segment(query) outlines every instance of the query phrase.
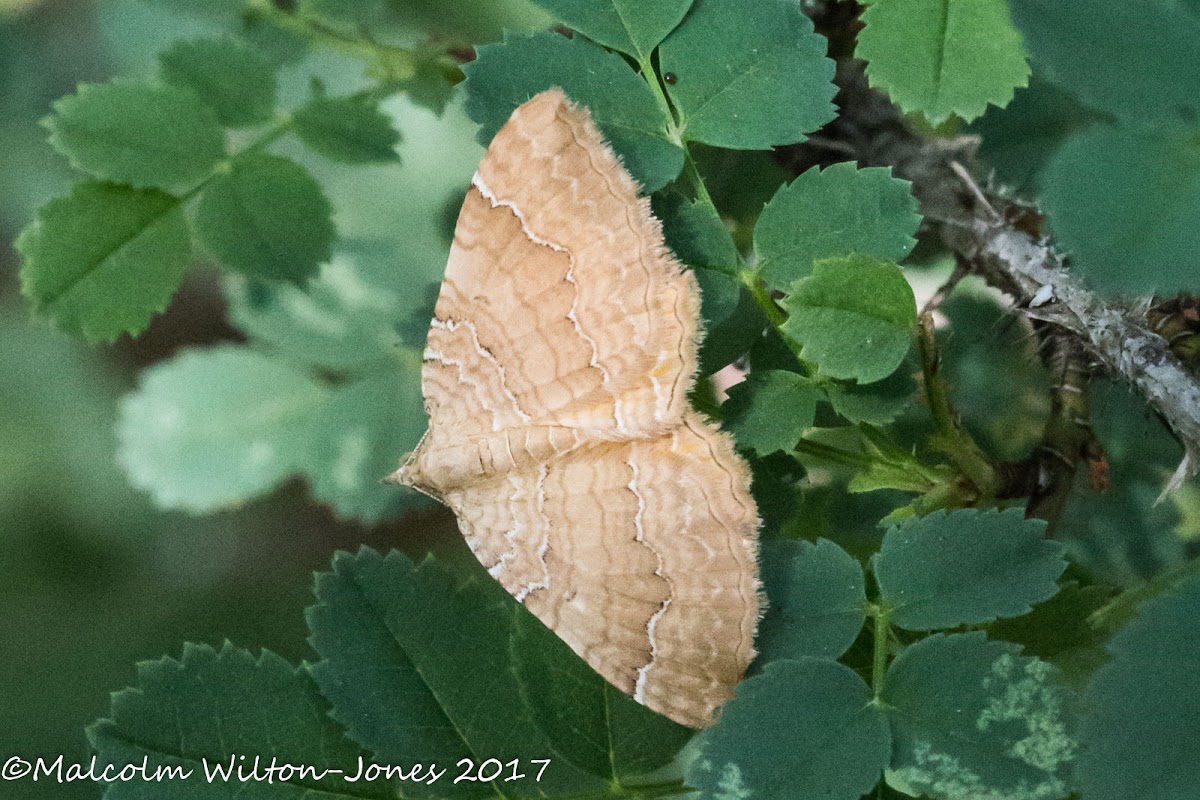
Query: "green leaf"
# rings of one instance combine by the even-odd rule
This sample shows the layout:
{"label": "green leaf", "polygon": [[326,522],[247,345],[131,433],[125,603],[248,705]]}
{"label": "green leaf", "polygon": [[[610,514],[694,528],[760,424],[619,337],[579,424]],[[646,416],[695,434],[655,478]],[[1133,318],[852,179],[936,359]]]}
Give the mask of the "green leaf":
{"label": "green leaf", "polygon": [[15,243],[23,261],[21,273],[22,292],[32,301],[35,313],[53,320],[61,329],[94,340],[112,341],[122,332],[137,334],[146,328],[152,315],[163,310],[178,287],[191,258],[190,237],[178,198],[161,192],[93,182],[76,183],[70,196],[50,201]]}
{"label": "green leaf", "polygon": [[[473,580],[458,584],[443,566],[429,559],[417,566],[396,551],[385,557],[364,547],[355,557],[341,552],[334,559],[332,572],[317,576],[317,603],[308,613],[311,641],[322,660],[311,668],[324,696],[333,703],[332,717],[346,726],[351,736],[383,762],[454,764],[460,758],[474,758],[476,765],[491,757],[506,763],[515,758],[529,777],[517,782],[459,784],[455,796],[531,796],[572,791],[597,791],[606,785],[560,758],[524,703],[509,652],[515,602],[496,583]],[[551,758],[539,783],[532,778],[538,767],[529,759]],[[420,787],[424,795],[445,796],[441,786]]]}
{"label": "green leaf", "polygon": [[365,24],[373,21],[384,13],[388,5],[387,0],[300,0],[298,7],[299,13],[305,16],[313,16],[339,23]]}
{"label": "green leaf", "polygon": [[692,4],[692,0],[534,0],[537,4],[553,13],[569,26],[602,45],[636,57],[648,58],[655,47],[678,25]]}
{"label": "green leaf", "polygon": [[553,33],[526,35],[507,34],[503,44],[478,47],[476,59],[463,67],[467,76],[465,109],[472,120],[480,123],[479,142],[487,144],[516,108],[548,87],[559,86],[575,102],[588,108],[601,132],[646,193],[657,190],[679,174],[683,161],[682,150],[667,139],[666,121],[646,83],[634,73],[620,56],[607,52],[581,38],[568,39]]}
{"label": "green leaf", "polygon": [[920,221],[916,200],[912,195],[909,182],[892,177],[890,168],[856,168],[853,163],[843,162],[821,170],[809,169],[789,185],[781,187],[763,210],[754,229],[754,242],[758,268],[769,286],[785,292],[795,280],[810,275],[815,261],[856,252],[890,261],[900,261],[910,253],[916,242],[913,236]]}
{"label": "green leaf", "polygon": [[1031,78],[1029,87],[1016,90],[1013,101],[1004,108],[992,107],[969,127],[968,132],[980,136],[979,158],[995,169],[996,177],[1005,184],[1035,197],[1042,184],[1041,174],[1049,159],[1069,136],[1107,118],[1080,103],[1076,97],[1035,74]]}
{"label": "green leaf", "polygon": [[392,248],[383,248],[376,254],[368,247],[339,249],[330,260],[321,266],[319,275],[302,288],[292,283],[265,282],[232,273],[224,285],[229,306],[229,318],[260,348],[295,361],[337,373],[363,374],[383,371],[390,372],[402,368],[402,344],[418,349],[423,344],[429,316],[422,310],[419,330],[414,330],[412,341],[405,342],[395,325],[413,313],[414,293],[403,286],[410,277],[395,267],[398,256]]}
{"label": "green leaf", "polygon": [[1114,637],[1107,648],[1113,659],[1096,671],[1086,692],[1081,730],[1082,748],[1077,771],[1082,796],[1095,800],[1184,797],[1194,793],[1200,779],[1200,695],[1193,691],[1200,654],[1200,637],[1196,637],[1196,621],[1200,614],[1200,578],[1190,577],[1167,594],[1141,604],[1138,616]]}
{"label": "green leaf", "polygon": [[768,600],[766,614],[761,622],[756,642],[760,661],[809,657],[833,660],[844,654],[862,630],[865,619],[865,579],[861,565],[841,548],[828,540],[821,539],[814,543],[805,541],[779,540],[764,543],[762,558],[762,577]]}
{"label": "green leaf", "polygon": [[117,431],[119,442],[118,459],[133,485],[150,492],[159,506],[205,512],[239,503],[267,490],[301,466],[305,457],[311,421],[327,397],[322,387],[305,374],[278,361],[238,346],[224,346],[202,351],[190,350],[143,372],[140,388],[122,401]]}
{"label": "green leaf", "polygon": [[300,282],[317,273],[319,265],[330,258],[332,242],[336,234],[331,218],[332,211],[319,186],[306,170],[290,160],[274,156],[255,154],[235,159],[232,170],[213,179],[201,196],[196,215],[196,233],[204,247],[227,267],[252,276]]}
{"label": "green leaf", "polygon": [[1200,271],[1195,268],[1195,254],[1200,245],[1200,228],[1194,223],[1200,211],[1200,141],[1194,136],[1132,128],[1098,126],[1069,139],[1050,161],[1045,176],[1044,203],[1061,244],[1073,254],[1073,266],[1084,272],[1093,284],[1105,291],[1163,295],[1200,290]]}
{"label": "green leaf", "polygon": [[886,91],[905,112],[919,112],[936,125],[955,115],[969,121],[983,114],[989,103],[1003,108],[1013,97],[1014,89],[1028,84],[1029,71],[1020,35],[1011,22],[1006,0],[875,0],[860,16],[865,28],[859,35],[855,55],[867,61],[866,72],[872,87]]}
{"label": "green leaf", "polygon": [[414,449],[426,428],[426,418],[423,412],[419,376],[417,369],[403,370],[397,365],[394,371],[376,374],[350,384],[331,388],[327,402],[313,418],[311,442],[303,469],[311,481],[313,496],[331,504],[338,516],[374,521],[395,517],[404,509],[422,501],[420,495],[383,482],[383,478],[397,469],[405,453]]}
{"label": "green leaf", "polygon": [[54,105],[55,113],[46,120],[51,144],[70,159],[72,165],[99,178],[140,187],[174,188],[190,186],[208,175],[225,155],[224,134],[214,113],[190,92],[172,87],[126,82],[98,85],[82,84],[76,95],[61,98]]}
{"label": "green leaf", "polygon": [[1073,696],[1059,683],[1056,670],[1045,662],[1021,656],[1016,645],[988,641],[982,632],[952,635],[935,634],[906,648],[887,669],[882,696],[892,731],[892,764],[885,777],[889,786],[914,796],[926,795],[947,800],[977,800],[982,797],[1022,800],[1055,800],[1069,794],[1068,772],[1075,753]]}
{"label": "green leaf", "polygon": [[855,424],[862,423],[879,426],[890,423],[899,415],[916,404],[913,396],[918,388],[910,370],[901,368],[883,380],[867,385],[831,381],[821,384],[820,388],[836,413]]}
{"label": "green leaf", "polygon": [[699,375],[710,375],[744,355],[761,336],[767,324],[760,307],[740,280],[725,273],[701,268],[695,271],[701,294],[701,313],[705,327],[705,335],[701,343]]}
{"label": "green leaf", "polygon": [[1072,581],[1064,584],[1061,590],[1049,599],[1036,605],[1030,613],[1015,618],[998,620],[987,627],[989,636],[1021,645],[1023,654],[1052,662],[1072,678],[1090,676],[1104,660],[1103,645],[1108,636],[1107,629],[1092,622],[1091,615],[1106,604],[1112,597],[1112,591],[1100,586],[1081,587],[1077,582]]}
{"label": "green leaf", "polygon": [[832,378],[855,379],[862,383],[871,383],[887,377],[902,363],[910,347],[916,326],[916,308],[913,291],[895,264],[868,256],[854,254],[846,257],[816,261],[812,275],[796,282],[783,303],[790,316],[781,329],[784,334],[803,345],[802,356],[818,364],[822,373]]}
{"label": "green leaf", "polygon": [[189,41],[181,41],[159,54],[161,76],[164,82],[181,89],[191,90],[202,102],[212,108],[220,122],[231,127],[241,127],[263,122],[270,118],[276,99],[276,77],[274,67],[254,50],[230,40],[218,39],[202,39]]}
{"label": "green leaf", "polygon": [[399,161],[399,157],[395,149],[400,140],[400,135],[387,115],[381,112],[376,104],[353,97],[316,98],[296,111],[293,117],[296,133],[307,146],[334,161],[352,164]]}
{"label": "green leaf", "polygon": [[[1130,4],[1116,0],[1094,0],[1085,4],[1065,3],[1052,0],[1009,0],[1014,20],[1040,73],[1089,104],[1130,124],[1172,128],[1181,131],[1194,131],[1200,118],[1200,18],[1172,3]],[[1139,76],[1168,75],[1170,80],[1141,80]]]}
{"label": "green leaf", "polygon": [[736,697],[724,706],[718,723],[698,736],[695,757],[685,764],[685,780],[708,798],[818,798],[830,800],[856,800],[874,786],[887,763],[891,747],[887,723],[877,706],[871,703],[869,689],[858,675],[839,663],[805,658],[770,662],[761,674],[747,679],[738,686]]}
{"label": "green leaf", "polygon": [[942,511],[910,520],[887,531],[873,567],[883,600],[892,606],[892,623],[909,630],[928,630],[989,622],[998,617],[1015,617],[1029,612],[1034,604],[1048,599],[1058,591],[1057,580],[1066,566],[1061,543],[1045,539],[1045,521],[1025,518],[1023,509],[1014,508],[1003,511],[958,510],[950,513]]}
{"label": "green leaf", "polygon": [[816,409],[817,389],[811,380],[794,372],[779,370],[751,372],[746,380],[730,388],[726,426],[734,435],[739,448],[752,449],[764,456],[779,450],[792,450],[808,429],[812,427]]}
{"label": "green leaf", "polygon": [[552,740],[557,751],[577,766],[618,785],[657,769],[670,761],[695,732],[647,709],[607,682],[534,616],[522,608],[516,608],[515,613],[512,656],[522,695],[539,727]]}
{"label": "green leaf", "polygon": [[662,43],[659,54],[662,73],[674,73],[675,81],[665,87],[681,117],[683,138],[732,149],[761,149],[804,141],[804,136],[834,118],[834,62],[824,56],[829,42],[814,31],[812,21],[791,0],[758,0],[750,14],[743,0],[697,0],[680,26]]}
{"label": "green leaf", "polygon": [[[724,272],[735,272],[740,264],[740,257],[729,230],[711,205],[688,199],[677,191],[668,190],[654,195],[652,202],[653,213],[662,223],[664,239],[669,248],[685,263],[695,268],[703,268]],[[732,312],[732,303],[728,311]]]}
{"label": "green leaf", "polygon": [[[169,658],[138,664],[138,685],[112,694],[111,717],[97,721],[88,730],[88,738],[97,752],[96,773],[111,765],[115,775],[125,766],[138,767],[146,763],[150,777],[114,781],[105,788],[105,800],[221,798],[276,798],[286,800],[319,796],[332,799],[393,798],[395,790],[383,781],[346,781],[358,772],[360,759],[371,764],[370,757],[349,742],[328,715],[328,707],[304,668],[297,669],[265,649],[258,658],[227,643],[218,651],[204,645],[186,644],[180,662]],[[275,773],[269,784],[262,775],[274,759],[278,764],[305,765],[316,771],[338,770],[319,779],[311,775]],[[248,776],[258,756],[261,767],[258,780],[238,780],[238,766]],[[182,770],[153,780],[158,768]]]}

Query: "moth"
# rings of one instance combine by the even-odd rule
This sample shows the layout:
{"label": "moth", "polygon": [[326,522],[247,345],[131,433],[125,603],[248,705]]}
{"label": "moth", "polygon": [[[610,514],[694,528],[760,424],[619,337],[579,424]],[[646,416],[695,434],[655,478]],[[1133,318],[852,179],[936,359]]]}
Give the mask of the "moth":
{"label": "moth", "polygon": [[724,433],[689,407],[687,397],[697,370],[700,297],[696,280],[670,253],[648,204],[585,110],[572,104],[560,89],[550,89],[517,108],[489,146],[464,201],[424,352],[422,386],[430,428],[393,479],[435,497],[453,509],[466,542],[491,575],[610,683],[652,709],[692,728],[710,725],[754,656],[753,640],[761,609],[756,547],[759,518],[749,490],[750,472]]}

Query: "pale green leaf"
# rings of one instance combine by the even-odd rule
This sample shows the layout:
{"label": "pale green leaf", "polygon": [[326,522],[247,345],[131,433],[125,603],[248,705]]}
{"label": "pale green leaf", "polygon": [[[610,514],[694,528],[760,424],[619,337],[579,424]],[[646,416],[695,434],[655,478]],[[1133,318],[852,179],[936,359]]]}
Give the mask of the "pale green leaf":
{"label": "pale green leaf", "polygon": [[968,121],[982,115],[989,104],[1003,107],[1012,99],[1015,88],[1027,85],[1029,71],[1020,35],[1011,22],[1006,0],[876,0],[860,16],[865,28],[859,35],[855,55],[867,61],[866,72],[872,87],[882,89],[906,112],[918,112],[937,125],[954,114]]}
{"label": "pale green leaf", "polygon": [[917,243],[913,237],[920,220],[910,182],[892,177],[889,168],[856,168],[853,163],[843,162],[821,170],[809,169],[789,185],[781,187],[763,210],[754,229],[754,242],[758,268],[769,285],[784,291],[797,279],[809,275],[814,261],[856,252],[885,260],[901,261]]}
{"label": "pale green leaf", "polygon": [[103,183],[87,182],[76,184],[71,195],[51,201],[39,213],[37,220],[23,232],[15,245],[23,260],[21,275],[22,292],[32,301],[35,313],[53,320],[61,329],[91,339],[111,341],[124,332],[137,334],[146,328],[153,314],[163,310],[175,292],[191,259],[190,237],[178,198],[156,190],[143,190]]}
{"label": "pale green leaf", "polygon": [[902,363],[910,347],[916,326],[916,308],[913,291],[895,264],[870,257],[855,254],[842,258],[817,261],[812,275],[796,282],[783,303],[790,316],[780,330],[803,346],[802,357],[816,363],[823,374],[836,378],[855,379],[862,383],[871,383],[887,377]]}
{"label": "pale green leaf", "polygon": [[743,0],[697,0],[682,23],[661,45],[659,53],[662,72],[675,76],[666,88],[681,118],[684,139],[735,149],[760,149],[803,141],[805,135],[834,118],[834,63],[825,56],[828,40],[814,32],[812,22],[792,0],[757,0],[750,14]]}
{"label": "pale green leaf", "polygon": [[326,390],[303,372],[242,347],[224,346],[212,349],[187,351],[142,373],[140,388],[122,401],[117,429],[119,461],[133,484],[151,493],[159,507],[206,512],[241,503],[270,489],[305,463],[312,420],[326,400]]}
{"label": "pale green leaf", "polygon": [[58,100],[54,105],[55,113],[46,120],[51,144],[70,159],[73,165],[99,178],[138,187],[179,188],[190,186],[208,175],[225,155],[224,134],[213,111],[198,101],[194,94],[183,89],[130,82],[115,82],[101,85],[82,84],[76,94]]}

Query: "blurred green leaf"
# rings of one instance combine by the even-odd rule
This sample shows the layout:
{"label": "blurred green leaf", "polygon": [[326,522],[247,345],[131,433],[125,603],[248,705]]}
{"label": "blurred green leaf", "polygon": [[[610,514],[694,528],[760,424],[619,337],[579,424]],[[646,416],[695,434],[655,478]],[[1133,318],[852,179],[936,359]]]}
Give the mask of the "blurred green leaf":
{"label": "blurred green leaf", "polygon": [[910,183],[893,177],[889,168],[857,168],[853,163],[843,162],[821,170],[809,169],[790,184],[780,188],[762,211],[754,230],[754,243],[758,267],[769,286],[785,292],[794,281],[810,274],[815,261],[856,252],[885,260],[899,261],[909,254],[916,242],[913,236],[920,221]]}
{"label": "blurred green leaf", "polygon": [[1001,511],[958,510],[950,513],[942,511],[909,520],[887,531],[873,567],[883,600],[893,607],[891,619],[895,625],[910,630],[928,630],[989,622],[998,617],[1015,617],[1029,612],[1034,604],[1048,599],[1058,591],[1057,579],[1066,567],[1061,544],[1045,538],[1045,521],[1025,518],[1023,509],[1014,508]]}
{"label": "blurred green leaf", "polygon": [[[397,322],[405,318],[409,308],[404,296],[404,272],[363,252],[340,251],[321,267],[319,275],[303,288],[290,283],[264,282],[232,273],[225,283],[231,321],[262,349],[297,363],[312,365],[331,372],[360,374],[401,369],[402,363],[400,348],[404,343],[396,330]],[[429,321],[422,313],[419,332],[421,339],[406,343],[413,347],[420,347]]]}
{"label": "blurred green leaf", "polygon": [[695,732],[651,711],[608,683],[539,620],[522,608],[515,608],[514,634],[511,641],[513,660],[522,695],[539,727],[552,741],[557,751],[577,766],[618,785],[667,764]]}
{"label": "blurred green leaf", "polygon": [[[325,697],[333,703],[332,716],[381,761],[454,764],[459,758],[521,760],[526,768],[537,769],[527,759],[552,759],[541,779],[498,784],[460,783],[454,797],[494,796],[503,788],[503,796],[523,797],[568,792],[600,791],[607,784],[560,759],[523,701],[510,651],[515,601],[493,582],[456,582],[447,569],[429,558],[417,566],[396,551],[385,557],[363,547],[355,557],[343,552],[334,557],[333,572],[317,575],[317,603],[308,613],[313,646],[322,658],[311,670]],[[445,788],[438,786],[410,788],[426,796],[445,796]]]}
{"label": "blurred green leaf", "polygon": [[648,58],[653,50],[681,21],[691,5],[693,0],[594,0],[535,0],[538,4],[553,13],[566,24],[602,45],[636,57]]}
{"label": "blurred green leaf", "polygon": [[892,758],[885,780],[892,787],[913,796],[927,795],[948,800],[977,800],[982,797],[1061,798],[1069,794],[1068,774],[1077,746],[1072,731],[1074,724],[1074,698],[1059,682],[1056,670],[1044,661],[1020,656],[1016,645],[988,641],[982,632],[951,635],[935,634],[906,648],[887,669],[882,698],[892,730]]}
{"label": "blurred green leaf", "polygon": [[1017,189],[1030,194],[1041,187],[1041,174],[1047,162],[1067,137],[1105,119],[1103,115],[1081,104],[1074,95],[1034,74],[1028,87],[1016,89],[1013,101],[1003,108],[992,106],[970,126],[969,131],[980,136],[979,157],[996,170],[997,179]]}
{"label": "blurred green leaf", "polygon": [[515,109],[541,91],[558,85],[574,102],[587,107],[606,140],[623,160],[625,168],[641,183],[645,192],[656,191],[679,174],[684,159],[681,149],[666,138],[665,119],[648,87],[620,56],[607,52],[581,38],[569,39],[551,32],[524,36],[507,34],[503,44],[480,46],[475,60],[465,65],[467,97],[465,107],[469,117],[480,124],[479,142],[487,144]]}
{"label": "blurred green leaf", "polygon": [[686,782],[711,798],[747,798],[820,797],[829,800],[856,800],[874,786],[887,763],[891,747],[887,723],[878,707],[870,702],[869,688],[853,670],[835,662],[804,658],[770,662],[762,673],[739,683],[736,697],[724,706],[718,723],[698,736],[696,755],[684,765]]}
{"label": "blurred green leaf", "polygon": [[352,97],[314,99],[296,111],[293,117],[295,132],[308,147],[334,161],[351,164],[398,161],[399,156],[395,149],[400,140],[400,133],[393,126],[388,116],[381,112],[375,103]]}
{"label": "blurred green leaf", "polygon": [[826,57],[827,40],[814,32],[813,25],[798,4],[784,0],[759,0],[750,14],[742,0],[697,0],[683,21],[662,43],[659,53],[662,73],[673,73],[676,80],[665,87],[681,118],[682,135],[685,139],[733,149],[760,149],[803,141],[805,135],[834,118],[834,63]]}
{"label": "blurred green leaf", "polygon": [[783,304],[790,316],[781,329],[783,333],[803,345],[802,357],[816,363],[823,374],[836,378],[856,379],[861,383],[871,383],[887,377],[902,363],[911,345],[916,326],[916,308],[913,291],[895,264],[868,256],[853,254],[842,258],[820,260],[815,263],[812,275],[795,282]]}
{"label": "blurred green leaf", "polygon": [[46,120],[51,144],[70,159],[74,166],[99,178],[138,187],[176,188],[187,187],[208,175],[225,155],[224,134],[213,111],[198,100],[191,92],[173,87],[120,81],[106,84],[82,84],[75,95],[64,97],[54,104],[55,113]]}
{"label": "blurred green leaf", "polygon": [[389,5],[388,0],[299,0],[297,10],[300,15],[316,17],[340,23],[364,25],[371,22],[383,14]]}
{"label": "blurred green leaf", "polygon": [[[127,765],[147,765],[150,778],[109,782],[104,792],[105,800],[130,800],[152,797],[168,800],[272,797],[281,800],[308,798],[315,794],[332,799],[394,798],[394,789],[382,781],[347,782],[344,778],[356,774],[360,757],[369,762],[369,756],[350,743],[327,715],[327,706],[304,668],[297,669],[267,650],[258,659],[226,642],[219,652],[205,645],[185,644],[182,660],[164,659],[138,664],[138,686],[113,693],[111,718],[101,719],[88,729],[88,736],[97,753],[96,774],[111,764],[114,775]],[[248,774],[258,756],[264,769],[273,762],[342,771],[319,779],[297,773],[287,779],[239,781],[237,767]],[[153,780],[155,768],[190,770],[190,778],[171,777]],[[216,764],[235,768],[229,780],[206,777]]]}
{"label": "blurred green leaf", "polygon": [[1195,635],[1196,621],[1200,614],[1200,578],[1192,577],[1180,582],[1172,592],[1141,604],[1137,617],[1114,637],[1107,648],[1113,659],[1096,671],[1086,692],[1081,733],[1082,746],[1077,772],[1080,790],[1086,797],[1101,800],[1185,797],[1200,781],[1200,697],[1192,690],[1200,655],[1200,639]]}
{"label": "blurred green leaf", "polygon": [[332,242],[336,235],[331,217],[332,210],[319,185],[303,167],[285,158],[253,153],[234,160],[231,171],[220,174],[210,182],[201,195],[196,215],[196,233],[203,246],[225,266],[251,276],[300,282],[316,274],[320,264],[331,257]]}
{"label": "blurred green leaf", "polygon": [[395,516],[406,507],[421,502],[420,495],[383,482],[384,478],[398,468],[405,453],[414,449],[427,426],[422,407],[419,376],[416,369],[397,369],[374,375],[347,385],[331,388],[326,402],[313,418],[311,442],[306,456],[304,469],[316,498],[329,503],[339,516],[369,521],[376,521]]}
{"label": "blurred green leaf", "polygon": [[1200,247],[1200,228],[1194,223],[1200,211],[1200,142],[1196,136],[1143,130],[1139,128],[1098,126],[1068,139],[1051,160],[1045,174],[1044,203],[1060,243],[1073,254],[1073,264],[1103,291],[1143,294],[1167,294],[1200,290],[1200,273],[1195,264],[1195,254]]}
{"label": "blurred green leaf", "polygon": [[882,380],[866,385],[849,382],[826,381],[819,387],[836,412],[854,424],[884,425],[889,423],[906,410],[912,408],[916,403],[914,396],[917,386],[910,369],[901,368]]}
{"label": "blurred green leaf", "polygon": [[989,103],[1003,108],[1012,98],[1015,87],[1026,86],[1030,72],[1020,36],[1011,21],[1006,0],[971,0],[965,3],[948,0],[874,0],[860,16],[865,28],[859,35],[855,55],[867,61],[866,72],[872,86],[883,90],[906,112],[919,112],[936,126],[954,114],[969,121],[983,114]]}
{"label": "blurred green leaf", "polygon": [[94,182],[77,183],[70,197],[54,199],[41,210],[36,221],[22,233],[15,246],[23,259],[21,275],[22,291],[32,301],[35,313],[52,319],[61,329],[94,340],[113,340],[122,332],[138,333],[145,329],[152,315],[163,310],[178,287],[191,258],[190,237],[178,198],[156,190],[145,190]]}
{"label": "blurred green leaf", "polygon": [[1091,623],[1089,617],[1112,598],[1112,590],[1099,586],[1081,587],[1077,581],[1065,582],[1060,591],[1049,599],[1035,605],[1030,613],[1014,618],[997,620],[988,626],[988,636],[1019,644],[1024,655],[1034,656],[1053,663],[1074,679],[1090,675],[1104,660],[1102,645],[1108,635],[1107,631]]}
{"label": "blurred green leaf", "polygon": [[[1095,0],[1085,4],[1065,3],[1054,0],[1009,0],[1014,20],[1040,73],[1061,87],[1074,93],[1085,103],[1131,124],[1194,131],[1200,120],[1200,19],[1171,2],[1131,4],[1117,0]],[[1170,80],[1151,80],[1148,76],[1170,76]]]}
{"label": "blurred green leaf", "polygon": [[833,660],[844,654],[861,631],[865,620],[865,579],[861,565],[841,548],[827,539],[815,541],[776,540],[764,543],[762,557],[762,578],[767,597],[767,612],[760,624],[756,645],[760,652],[760,662],[808,657]]}
{"label": "blurred green leaf", "polygon": [[159,506],[205,512],[236,504],[267,490],[304,464],[313,417],[327,399],[326,391],[309,376],[281,362],[239,347],[226,346],[203,351],[188,351],[143,373],[140,389],[123,399],[117,432],[120,443],[118,457],[132,484],[151,493]]}
{"label": "blurred green leaf", "polygon": [[274,67],[254,50],[232,41],[223,39],[202,39],[189,41],[181,41],[159,54],[161,77],[167,84],[191,91],[214,111],[220,122],[230,127],[241,127],[263,122],[270,118],[276,99],[276,79]]}
{"label": "blurred green leaf", "polygon": [[726,405],[726,428],[734,434],[739,448],[753,449],[763,456],[781,450],[792,450],[808,429],[812,427],[817,403],[817,389],[811,380],[797,373],[783,370],[754,371],[742,382],[729,389],[729,399]]}

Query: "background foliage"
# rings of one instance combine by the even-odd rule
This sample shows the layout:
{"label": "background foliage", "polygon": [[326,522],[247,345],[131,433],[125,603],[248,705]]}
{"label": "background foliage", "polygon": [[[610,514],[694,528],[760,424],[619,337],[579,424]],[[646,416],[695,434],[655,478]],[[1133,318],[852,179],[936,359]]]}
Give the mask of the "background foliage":
{"label": "background foliage", "polygon": [[[798,169],[807,148],[829,144],[852,59],[930,140],[973,131],[995,180],[1042,203],[1046,230],[1072,254],[1072,268],[1103,296],[1195,293],[1200,8],[1185,0],[1076,6],[1044,0],[875,0],[865,3],[709,0],[298,1],[232,0],[0,1],[0,231],[13,247],[0,249],[0,538],[0,626],[9,656],[0,666],[0,755],[187,765],[240,753],[305,763],[514,761],[524,773],[551,758],[542,778],[403,784],[403,796],[700,797],[925,796],[934,798],[1183,797],[1200,781],[1200,717],[1183,692],[1195,661],[1200,493],[1194,482],[1154,503],[1182,451],[1168,429],[1121,383],[1084,371],[1077,387],[1101,451],[1048,520],[1025,519],[1022,493],[1005,491],[1005,475],[1054,436],[1064,391],[1039,330],[974,278],[961,282],[932,315],[918,312],[955,266],[895,170],[846,160]],[[696,272],[704,292],[704,376],[738,360],[751,374],[723,396],[701,390],[693,402],[723,422],[751,464],[764,523],[762,568],[770,609],[760,625],[758,660],[715,726],[694,736],[609,687],[478,569],[443,510],[381,481],[424,431],[418,376],[423,338],[460,197],[487,141],[520,102],[554,84],[585,106],[651,198],[670,247]],[[275,784],[12,782],[22,797],[396,797],[397,785],[299,778]],[[1178,357],[1197,368],[1200,339],[1185,302],[1167,320]]]}

